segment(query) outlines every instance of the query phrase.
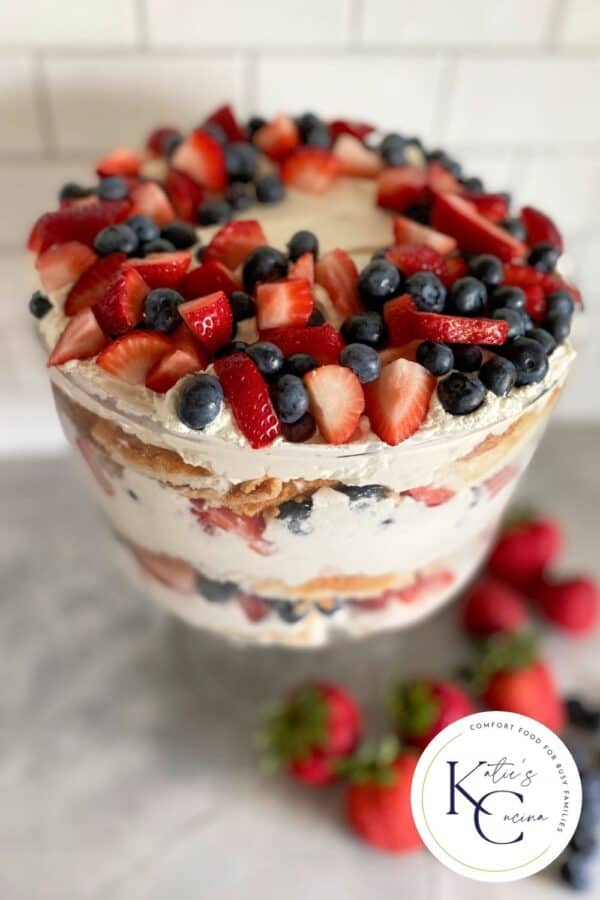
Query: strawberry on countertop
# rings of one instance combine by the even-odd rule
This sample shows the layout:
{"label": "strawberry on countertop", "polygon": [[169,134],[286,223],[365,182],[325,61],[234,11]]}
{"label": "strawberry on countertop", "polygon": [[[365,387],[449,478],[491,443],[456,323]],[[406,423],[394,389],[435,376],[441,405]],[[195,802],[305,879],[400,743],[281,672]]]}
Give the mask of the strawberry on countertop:
{"label": "strawberry on countertop", "polygon": [[544,577],[532,587],[531,593],[542,615],[553,625],[564,632],[576,636],[584,637],[594,632],[597,626],[600,609],[600,590],[597,583],[587,577],[566,578],[558,578]]}
{"label": "strawberry on countertop", "polygon": [[518,632],[526,626],[528,621],[528,609],[523,595],[513,587],[489,575],[485,575],[473,584],[463,599],[461,615],[463,629],[472,636],[486,636],[499,632]]}
{"label": "strawberry on countertop", "polygon": [[557,521],[547,518],[538,518],[529,520],[514,522],[501,534],[492,551],[487,564],[491,574],[518,589],[525,590],[541,578],[545,570],[558,559],[563,547],[564,539],[561,527]]}
{"label": "strawberry on countertop", "polygon": [[452,682],[429,679],[417,679],[393,685],[388,698],[388,712],[398,731],[400,738],[414,746],[423,749],[443,729],[457,720],[475,711],[473,701],[463,688]]}

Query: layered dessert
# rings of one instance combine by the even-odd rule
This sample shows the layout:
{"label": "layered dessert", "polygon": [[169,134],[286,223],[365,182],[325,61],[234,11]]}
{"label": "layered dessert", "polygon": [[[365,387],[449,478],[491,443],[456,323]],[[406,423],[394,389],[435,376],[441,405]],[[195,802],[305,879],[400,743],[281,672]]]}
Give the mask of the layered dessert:
{"label": "layered dessert", "polygon": [[379,132],[365,123],[323,120],[312,114],[240,122],[226,105],[186,135],[172,126],[153,130],[141,151],[119,147],[99,161],[89,185],[69,183],[61,187],[57,209],[40,216],[28,238],[37,283],[29,305],[48,353],[48,369],[59,415],[132,575],[154,599],[192,624],[249,641],[311,647],[340,634],[359,636],[417,621],[453,595],[480,565],[520,473],[528,463],[575,357],[568,335],[582,302],[579,293],[559,272],[563,240],[553,220],[536,208],[512,209],[509,194],[491,193],[443,150],[427,150],[417,138]]}

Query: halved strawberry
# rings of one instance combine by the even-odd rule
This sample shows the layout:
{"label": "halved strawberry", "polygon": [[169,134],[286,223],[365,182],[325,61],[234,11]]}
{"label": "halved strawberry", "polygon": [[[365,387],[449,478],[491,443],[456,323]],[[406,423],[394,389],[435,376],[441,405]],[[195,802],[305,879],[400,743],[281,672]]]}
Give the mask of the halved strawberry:
{"label": "halved strawberry", "polygon": [[268,556],[273,552],[273,545],[263,537],[267,522],[262,514],[248,515],[237,513],[226,507],[220,507],[208,506],[204,500],[197,499],[191,501],[192,512],[206,534],[213,535],[217,530],[237,535],[255,552],[261,555]]}
{"label": "halved strawberry", "polygon": [[299,279],[283,279],[278,281],[260,283],[256,289],[257,323],[259,330],[289,326],[306,326],[313,310],[313,297],[311,287],[307,280]]}
{"label": "halved strawberry", "polygon": [[199,129],[192,132],[178,147],[172,157],[172,163],[173,167],[183,172],[210,191],[217,192],[223,191],[227,184],[227,177],[223,147],[208,133]]}
{"label": "halved strawberry", "polygon": [[373,178],[377,176],[383,167],[381,157],[374,151],[367,148],[361,140],[349,134],[341,134],[335,141],[332,152],[338,161],[340,174],[357,177]]}
{"label": "halved strawberry", "polygon": [[314,255],[308,252],[301,255],[295,262],[291,264],[289,271],[289,278],[304,279],[312,286],[315,281],[315,266]]}
{"label": "halved strawberry", "polygon": [[159,226],[172,221],[176,218],[176,213],[165,192],[156,182],[148,181],[136,185],[129,191],[132,204],[130,215],[139,214],[148,216],[155,221]]}
{"label": "halved strawberry", "polygon": [[104,257],[100,257],[88,268],[82,274],[70,290],[66,297],[64,310],[67,315],[72,316],[80,310],[92,306],[99,301],[108,283],[120,268],[127,258],[124,253],[112,253]]}
{"label": "halved strawberry", "polygon": [[379,176],[377,183],[377,204],[381,207],[399,212],[403,212],[407,207],[423,199],[426,182],[426,176],[423,170],[409,165],[402,165],[383,170]]}
{"label": "halved strawberry", "polygon": [[169,335],[173,349],[177,349],[182,350],[191,356],[197,357],[200,364],[206,359],[206,354],[199,344],[191,331],[185,322],[181,322]]}
{"label": "halved strawberry", "polygon": [[250,357],[242,353],[236,353],[215,361],[215,371],[238,426],[253,448],[257,449],[268,445],[280,434],[281,428],[271,400],[268,386]]}
{"label": "halved strawberry", "polygon": [[331,152],[317,147],[303,146],[293,151],[281,165],[281,178],[287,186],[307,193],[320,194],[327,190],[339,172],[339,162]]}
{"label": "halved strawberry", "polygon": [[242,593],[238,595],[237,600],[248,620],[252,622],[258,622],[265,618],[270,613],[270,605],[262,598],[257,595]]}
{"label": "halved strawberry", "polygon": [[210,123],[214,123],[220,126],[223,130],[229,142],[248,141],[248,136],[244,128],[239,124],[231,107],[228,103],[218,108],[207,117],[205,124]]}
{"label": "halved strawberry", "polygon": [[221,290],[209,295],[188,301],[180,305],[178,309],[181,316],[198,341],[207,352],[212,355],[221,347],[231,340],[233,324],[233,320],[231,308],[226,296]]}
{"label": "halved strawberry", "polygon": [[173,126],[162,126],[153,130],[147,137],[145,147],[149,154],[153,157],[158,158],[166,156],[165,148],[168,146],[168,141],[172,138],[180,134],[179,129]]}
{"label": "halved strawberry", "polygon": [[479,344],[502,345],[506,341],[509,327],[507,322],[503,320],[480,318],[471,318],[430,313],[412,312],[410,316],[409,326],[412,337],[441,342],[467,344]]}
{"label": "halved strawberry", "polygon": [[547,303],[544,291],[541,285],[529,285],[523,289],[526,295],[525,310],[536,324],[540,324],[546,314]]}
{"label": "halved strawberry", "polygon": [[171,344],[168,338],[164,335],[151,330],[137,330],[120,336],[111,343],[100,353],[96,361],[101,368],[131,385],[143,385],[150,371],[160,358],[171,350]]}
{"label": "halved strawberry", "polygon": [[431,247],[443,255],[450,254],[455,250],[457,245],[455,239],[403,216],[397,215],[394,219],[394,233],[396,244],[421,244]]}
{"label": "halved strawberry", "polygon": [[176,287],[188,270],[191,260],[191,255],[189,251],[181,250],[168,253],[152,253],[142,258],[130,258],[125,264],[125,268],[129,269],[133,268],[142,276],[150,288],[165,287]]}
{"label": "halved strawberry", "polygon": [[469,201],[455,194],[437,194],[434,200],[431,218],[431,223],[433,227],[456,238],[461,250],[468,252],[493,254],[505,261],[523,258],[527,252],[526,246],[507,232],[492,223],[482,216]]}
{"label": "halved strawberry", "polygon": [[362,140],[375,130],[373,126],[367,123],[357,122],[339,119],[335,119],[329,123],[330,132],[334,140],[342,134],[347,134]]}
{"label": "halved strawberry", "polygon": [[183,377],[203,370],[206,366],[208,361],[206,357],[201,361],[199,355],[190,355],[185,350],[173,349],[161,358],[157,362],[150,371],[146,379],[146,387],[158,393],[165,393]]}
{"label": "halved strawberry", "polygon": [[196,222],[197,211],[204,198],[204,188],[185,173],[169,167],[165,179],[165,188],[178,217],[189,222]]}
{"label": "halved strawberry", "polygon": [[93,306],[93,310],[100,325],[106,334],[115,335],[123,334],[138,325],[142,319],[144,301],[150,289],[147,283],[134,268],[121,267],[113,276],[107,284],[100,298]]}
{"label": "halved strawberry", "polygon": [[539,243],[544,242],[550,243],[559,253],[563,253],[563,239],[561,233],[552,219],[544,213],[537,209],[531,206],[524,206],[521,211],[521,218],[525,228],[528,246],[533,246]]}
{"label": "halved strawberry", "polygon": [[106,346],[108,339],[102,331],[95,316],[91,309],[82,309],[68,323],[58,340],[46,363],[48,367],[59,365],[74,359],[83,360],[92,358]]}
{"label": "halved strawberry", "polygon": [[315,281],[326,290],[333,305],[339,313],[345,317],[361,311],[362,307],[359,300],[357,291],[358,271],[354,262],[348,254],[342,249],[334,249],[318,260],[315,266]]}
{"label": "halved strawberry", "polygon": [[384,305],[384,309],[383,314],[388,330],[389,341],[392,347],[403,347],[413,342],[415,337],[412,333],[411,322],[411,314],[417,311],[412,297],[408,294],[403,294],[393,299]]}
{"label": "halved strawberry", "polygon": [[442,255],[435,249],[424,244],[401,244],[390,247],[384,257],[404,272],[407,277],[420,271],[430,271],[440,277],[444,271],[445,261]]}
{"label": "halved strawberry", "polygon": [[471,203],[472,203],[480,214],[493,223],[497,223],[507,218],[509,214],[509,204],[505,195],[501,194],[469,193],[466,198]]}
{"label": "halved strawberry", "polygon": [[128,199],[66,207],[43,215],[35,223],[30,233],[27,245],[29,250],[40,253],[52,245],[75,240],[87,245],[91,246],[97,233],[105,227],[122,221],[128,216],[131,204]]}
{"label": "halved strawberry", "polygon": [[143,156],[137,152],[123,146],[119,146],[110,153],[103,157],[97,164],[96,171],[99,176],[104,177],[112,175],[127,176],[138,176],[143,160]]}
{"label": "halved strawberry", "polygon": [[301,137],[298,128],[292,118],[284,114],[280,114],[255,132],[253,139],[256,146],[264,153],[276,162],[282,161],[301,143]]}
{"label": "halved strawberry", "polygon": [[227,268],[219,262],[215,261],[202,262],[202,264],[186,274],[178,286],[178,290],[187,301],[219,291],[223,292],[228,296],[234,291],[239,289],[239,286]]}
{"label": "halved strawberry", "polygon": [[543,273],[530,266],[513,263],[509,263],[504,266],[503,284],[524,288],[534,285],[540,285],[543,280]]}
{"label": "halved strawberry", "polygon": [[232,271],[245,261],[249,254],[258,247],[267,245],[268,241],[261,226],[258,221],[249,219],[230,222],[217,231],[203,253],[202,262],[218,261]]}
{"label": "halved strawberry", "polygon": [[444,259],[443,265],[443,269],[439,276],[446,289],[452,287],[455,281],[467,275],[468,273],[468,266],[465,260],[459,256],[453,256]]}
{"label": "halved strawberry", "polygon": [[35,265],[42,287],[46,291],[58,290],[76,281],[82,273],[92,265],[97,258],[95,253],[87,246],[77,241],[71,241],[50,247],[38,256]]}
{"label": "halved strawberry", "polygon": [[325,440],[332,444],[341,444],[349,441],[355,432],[365,407],[365,400],[362,387],[356,375],[349,368],[338,365],[325,365],[312,370],[303,378],[309,395],[311,411]]}
{"label": "halved strawberry", "polygon": [[462,193],[464,189],[456,177],[449,172],[438,162],[434,160],[428,163],[426,176],[428,192],[435,195],[437,193],[449,193],[458,194]]}
{"label": "halved strawberry", "polygon": [[277,345],[286,357],[296,353],[306,353],[312,355],[320,366],[338,362],[340,353],[344,346],[344,341],[340,333],[329,323],[314,327],[287,327],[266,330],[260,333],[261,340],[268,341]]}
{"label": "halved strawberry", "polygon": [[366,411],[373,430],[382,440],[391,445],[395,445],[408,438],[417,431],[427,417],[431,398],[436,385],[436,379],[418,363],[399,358],[385,366],[377,380],[365,385]]}
{"label": "halved strawberry", "polygon": [[379,354],[382,366],[401,358],[415,362],[417,349],[422,342],[419,340],[413,340],[397,347],[388,347],[380,351]]}

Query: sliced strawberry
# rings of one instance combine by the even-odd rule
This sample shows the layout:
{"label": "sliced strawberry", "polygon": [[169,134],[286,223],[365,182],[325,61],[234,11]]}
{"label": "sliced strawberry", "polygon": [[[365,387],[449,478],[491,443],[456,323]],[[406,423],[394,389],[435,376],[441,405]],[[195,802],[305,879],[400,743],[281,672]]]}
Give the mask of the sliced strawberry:
{"label": "sliced strawberry", "polygon": [[521,218],[525,228],[528,246],[533,246],[539,243],[544,242],[550,243],[561,254],[564,248],[562,235],[552,219],[541,211],[531,206],[524,206],[521,211]]}
{"label": "sliced strawberry", "polygon": [[428,163],[426,176],[428,191],[433,194],[440,193],[447,193],[458,194],[462,193],[464,189],[456,177],[449,172],[438,162],[434,160]]}
{"label": "sliced strawberry", "polygon": [[426,182],[426,175],[421,169],[408,165],[402,165],[383,170],[379,176],[377,184],[377,204],[381,207],[399,212],[403,212],[407,207],[423,199]]}
{"label": "sliced strawberry", "polygon": [[382,440],[391,445],[395,445],[408,438],[418,430],[427,417],[431,397],[436,385],[436,379],[420,365],[404,359],[398,359],[383,368],[377,380],[365,385],[366,410],[373,430]]}
{"label": "sliced strawberry", "polygon": [[230,105],[226,104],[217,109],[206,118],[205,124],[212,123],[217,124],[224,132],[229,142],[248,141],[248,136],[244,128],[238,122]]}
{"label": "sliced strawberry", "polygon": [[309,252],[303,254],[290,266],[288,278],[305,279],[312,286],[315,281],[315,266],[314,255]]}
{"label": "sliced strawberry", "polygon": [[397,244],[419,244],[429,246],[442,255],[451,254],[456,248],[457,244],[455,239],[403,216],[399,215],[394,217],[394,236]]}
{"label": "sliced strawberry", "polygon": [[455,256],[444,259],[443,264],[443,269],[439,276],[445,287],[451,288],[455,281],[467,275],[468,271],[468,266],[464,259],[459,256]]}
{"label": "sliced strawberry", "polygon": [[261,515],[247,515],[236,513],[226,507],[209,507],[204,500],[192,500],[191,505],[193,514],[207,534],[211,535],[217,531],[223,531],[240,536],[250,548],[261,555],[267,556],[273,552],[273,545],[263,537],[266,526],[265,518]]}
{"label": "sliced strawberry", "polygon": [[202,347],[211,355],[231,340],[233,325],[233,320],[231,308],[226,296],[221,290],[217,292],[179,304],[179,313]]}
{"label": "sliced strawberry", "polygon": [[128,148],[120,146],[116,148],[110,153],[101,159],[96,166],[96,171],[99,176],[104,177],[112,175],[127,176],[138,176],[143,160],[142,155]]}
{"label": "sliced strawberry", "polygon": [[155,221],[159,226],[172,221],[176,218],[176,213],[165,192],[156,182],[148,181],[136,185],[129,191],[132,204],[130,215],[138,214],[148,216]]}
{"label": "sliced strawberry", "polygon": [[253,138],[255,145],[274,161],[279,162],[286,158],[301,142],[300,132],[294,121],[289,116],[281,114],[256,131]]}
{"label": "sliced strawberry", "polygon": [[256,288],[257,324],[259,330],[289,326],[306,326],[313,310],[313,297],[311,287],[307,280],[300,279],[284,279],[276,281],[260,283]]}
{"label": "sliced strawberry", "polygon": [[502,320],[441,315],[430,313],[414,312],[410,314],[409,326],[412,337],[441,342],[468,344],[479,344],[502,345],[506,341],[508,333],[508,323]]}
{"label": "sliced strawberry", "polygon": [[170,589],[183,594],[194,594],[196,589],[196,573],[192,566],[184,560],[163,554],[154,552],[135,544],[129,544],[130,548],[141,568],[148,575]]}
{"label": "sliced strawberry", "polygon": [[34,266],[38,272],[42,288],[46,291],[58,290],[76,281],[82,273],[92,265],[97,258],[95,253],[87,246],[77,241],[70,241],[49,248],[39,255]]}
{"label": "sliced strawberry", "polygon": [[361,384],[356,375],[348,368],[338,365],[325,365],[312,370],[305,377],[304,382],[309,395],[311,411],[317,422],[320,431],[326,441],[332,444],[341,444],[349,441],[355,432],[365,407],[365,400]]}
{"label": "sliced strawberry", "polygon": [[92,306],[98,302],[103,294],[107,284],[121,267],[127,258],[124,253],[113,253],[97,259],[91,266],[85,270],[67,294],[64,309],[67,315],[72,316],[80,310]]}
{"label": "sliced strawberry", "polygon": [[179,129],[173,126],[163,126],[155,129],[148,135],[145,146],[147,151],[153,157],[158,158],[167,156],[165,149],[168,145],[169,140],[180,135]]}
{"label": "sliced strawberry", "polygon": [[401,358],[416,362],[416,350],[422,342],[418,340],[414,340],[397,347],[388,347],[380,351],[379,354],[382,366]]}
{"label": "sliced strawberry", "polygon": [[341,134],[335,141],[333,148],[333,154],[339,162],[339,174],[357,177],[373,178],[378,175],[383,166],[381,158],[376,152],[367,148],[361,140],[349,134]]}
{"label": "sliced strawberry", "polygon": [[455,495],[455,490],[441,486],[426,485],[418,487],[402,492],[403,495],[409,496],[416,501],[424,504],[429,507],[435,507],[449,502]]}
{"label": "sliced strawberry", "polygon": [[344,346],[344,341],[340,333],[329,324],[313,327],[292,327],[271,329],[261,332],[261,340],[268,341],[278,346],[286,357],[296,353],[308,353],[316,359],[319,365],[325,365],[338,362],[340,353]]}
{"label": "sliced strawberry", "polygon": [[542,273],[542,275],[540,283],[546,295],[554,291],[563,290],[570,294],[576,306],[582,307],[583,303],[582,297],[580,291],[573,285],[568,282],[560,275],[555,271],[550,273]]}
{"label": "sliced strawberry", "polygon": [[285,184],[300,191],[315,194],[320,194],[327,190],[339,172],[339,162],[331,152],[317,147],[303,146],[295,150],[281,165],[281,177]]}
{"label": "sliced strawberry", "polygon": [[445,260],[437,250],[425,244],[399,244],[387,249],[386,258],[405,273],[407,277],[420,271],[431,271],[439,277],[444,273]]}
{"label": "sliced strawberry", "polygon": [[411,324],[412,321],[411,314],[417,311],[412,297],[407,293],[393,299],[384,305],[384,319],[388,328],[389,338],[390,345],[403,348],[414,341]]}
{"label": "sliced strawberry", "polygon": [[258,622],[265,618],[270,613],[270,607],[267,601],[256,595],[243,593],[238,596],[238,602],[248,620],[252,622]]}
{"label": "sliced strawberry", "polygon": [[255,220],[238,220],[227,224],[217,231],[203,253],[202,262],[216,261],[221,263],[232,271],[245,261],[249,254],[258,247],[267,245],[268,241],[260,224]]}
{"label": "sliced strawberry", "polygon": [[480,214],[493,223],[497,223],[507,218],[509,214],[509,204],[505,195],[501,194],[470,193],[467,197],[468,201],[473,204]]}
{"label": "sliced strawberry", "polygon": [[122,221],[128,216],[131,205],[130,201],[126,199],[66,207],[43,215],[38,219],[29,235],[27,246],[29,250],[40,253],[52,245],[75,240],[91,246],[97,233],[105,227]]}
{"label": "sliced strawberry", "polygon": [[181,250],[168,253],[152,253],[142,258],[132,258],[127,261],[125,268],[133,268],[139,273],[151,288],[164,287],[176,287],[188,270],[191,260],[191,255],[189,251]]}
{"label": "sliced strawberry", "polygon": [[345,317],[358,312],[362,309],[357,293],[358,273],[356,265],[349,255],[343,249],[335,249],[324,255],[315,265],[315,281],[325,289],[333,305],[338,312]]}
{"label": "sliced strawberry", "polygon": [[519,264],[512,263],[504,265],[504,272],[503,283],[508,285],[520,287],[524,289],[530,286],[542,284],[543,278],[543,274],[532,267]]}
{"label": "sliced strawberry", "polygon": [[135,269],[124,267],[118,270],[108,282],[100,298],[93,306],[93,310],[100,325],[106,334],[115,335],[123,334],[138,325],[142,319],[144,301],[150,289],[147,283]]}
{"label": "sliced strawberry", "polygon": [[366,123],[337,119],[329,123],[330,132],[334,140],[345,133],[361,140],[374,131],[374,126]]}
{"label": "sliced strawberry", "polygon": [[105,347],[108,341],[91,309],[82,309],[68,323],[58,340],[47,362],[47,366],[61,365],[73,359],[80,360],[89,359],[93,357]]}
{"label": "sliced strawberry", "polygon": [[185,322],[181,322],[169,335],[173,349],[183,350],[187,355],[196,357],[204,369],[205,365],[206,355],[189,328]]}
{"label": "sliced strawberry", "polygon": [[525,310],[536,324],[540,324],[545,316],[547,303],[544,291],[541,285],[531,285],[524,288],[526,297]]}
{"label": "sliced strawberry", "polygon": [[185,173],[169,167],[165,180],[165,188],[178,217],[189,222],[196,222],[196,215],[198,207],[202,202],[204,197],[204,188]]}
{"label": "sliced strawberry", "polygon": [[505,261],[523,258],[527,252],[526,246],[507,232],[490,222],[477,211],[475,207],[462,197],[455,194],[437,194],[434,200],[431,218],[431,223],[433,227],[456,238],[461,250],[468,252],[493,254]]}
{"label": "sliced strawberry", "polygon": [[245,353],[236,353],[215,361],[215,370],[238,426],[253,448],[257,449],[268,445],[280,434],[281,430],[271,399],[268,387],[255,364]]}
{"label": "sliced strawberry", "polygon": [[199,129],[192,132],[179,146],[173,155],[172,160],[173,167],[183,172],[195,181],[210,191],[217,192],[223,191],[227,184],[227,177],[223,147],[208,133]]}
{"label": "sliced strawberry", "polygon": [[100,353],[97,359],[97,365],[106,371],[131,385],[143,385],[151,369],[155,366],[159,359],[171,350],[171,343],[165,335],[149,330],[137,330],[120,336],[111,343]]}
{"label": "sliced strawberry", "polygon": [[178,286],[178,290],[187,301],[219,291],[223,292],[228,296],[234,291],[238,290],[239,286],[227,268],[219,262],[215,261],[204,262],[198,267],[187,273]]}
{"label": "sliced strawberry", "polygon": [[198,354],[192,355],[181,349],[174,349],[158,360],[149,373],[146,379],[146,387],[158,393],[165,393],[178,382],[180,378],[203,370],[209,361],[205,356],[202,363]]}

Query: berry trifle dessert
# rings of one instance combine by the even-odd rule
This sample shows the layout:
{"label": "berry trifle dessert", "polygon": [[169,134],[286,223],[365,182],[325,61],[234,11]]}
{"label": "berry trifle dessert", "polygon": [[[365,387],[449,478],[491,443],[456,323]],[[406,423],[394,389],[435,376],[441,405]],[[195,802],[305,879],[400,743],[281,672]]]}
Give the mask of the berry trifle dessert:
{"label": "berry trifle dessert", "polygon": [[427,150],[417,138],[378,132],[366,123],[284,115],[240,123],[229,106],[223,106],[186,135],[172,126],[153,130],[141,151],[119,147],[100,160],[89,185],[67,183],[60,191],[57,209],[40,216],[28,238],[37,283],[29,305],[48,353],[48,367],[58,412],[134,578],[161,604],[191,623],[242,640],[307,647],[340,635],[360,636],[413,623],[447,600],[472,575],[485,555],[515,483],[529,460],[575,356],[568,338],[582,299],[556,268],[564,245],[554,221],[533,206],[513,211],[508,193],[491,193],[442,150]]}

